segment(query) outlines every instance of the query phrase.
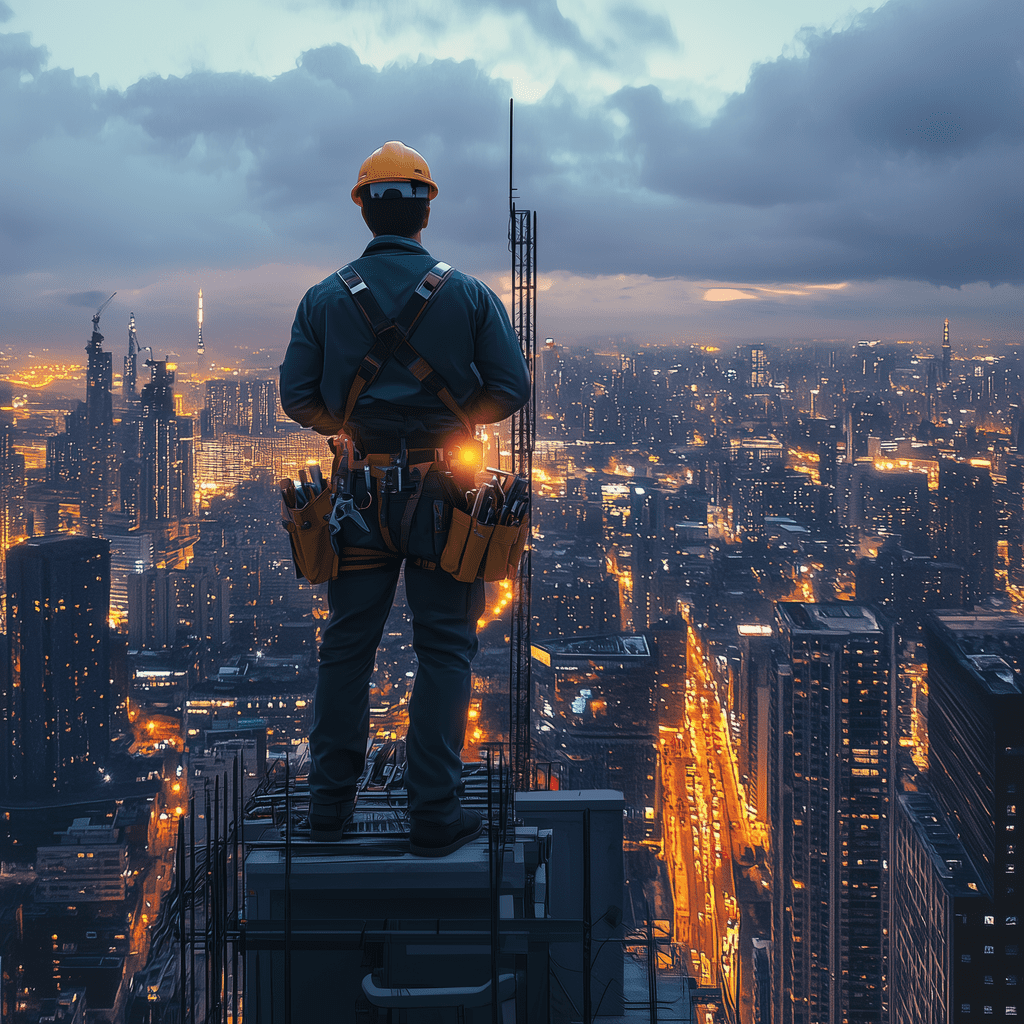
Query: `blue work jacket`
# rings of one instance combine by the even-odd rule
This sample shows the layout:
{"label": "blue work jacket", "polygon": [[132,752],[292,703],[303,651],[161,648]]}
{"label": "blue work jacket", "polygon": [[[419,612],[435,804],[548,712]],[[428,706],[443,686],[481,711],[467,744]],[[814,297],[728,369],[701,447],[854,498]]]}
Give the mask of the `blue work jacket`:
{"label": "blue work jacket", "polygon": [[[453,397],[473,423],[495,423],[523,407],[530,395],[530,374],[503,304],[484,283],[456,270],[432,301],[409,342],[446,382]],[[337,434],[355,373],[374,342],[372,332],[342,280],[334,273],[309,290],[298,306],[280,376],[280,393],[283,410],[295,421],[324,435]],[[393,357],[385,364],[376,380],[362,392],[349,422],[357,430],[372,430],[380,421],[397,422],[411,415],[414,421],[438,431],[462,429],[457,418]],[[402,236],[382,235],[373,239],[353,266],[387,315],[396,317],[424,274],[438,262],[418,243]]]}

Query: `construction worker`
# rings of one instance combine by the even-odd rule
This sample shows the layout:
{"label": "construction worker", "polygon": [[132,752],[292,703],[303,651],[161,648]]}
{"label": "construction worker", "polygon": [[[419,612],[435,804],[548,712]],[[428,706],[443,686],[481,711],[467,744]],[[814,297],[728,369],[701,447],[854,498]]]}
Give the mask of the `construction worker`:
{"label": "construction worker", "polygon": [[[403,564],[418,667],[410,702],[406,751],[411,853],[441,857],[479,836],[483,826],[481,815],[460,806],[461,755],[471,694],[471,663],[478,649],[477,622],[484,609],[483,582],[460,583],[438,566],[453,506],[473,482],[480,450],[472,435],[474,424],[498,422],[525,405],[531,389],[528,369],[503,304],[486,285],[435,260],[420,243],[438,189],[421,154],[394,140],[373,152],[363,163],[351,195],[373,237],[360,257],[310,289],[299,305],[280,375],[281,402],[291,419],[324,435],[336,435],[345,457],[341,472],[352,499],[333,542],[339,555],[339,575],[328,584],[330,619],[323,634],[310,740],[310,827],[313,840],[338,841],[352,817],[356,786],[365,764],[369,719],[369,687],[376,654]],[[398,320],[400,333],[382,329]],[[394,347],[405,336],[410,345]]]}

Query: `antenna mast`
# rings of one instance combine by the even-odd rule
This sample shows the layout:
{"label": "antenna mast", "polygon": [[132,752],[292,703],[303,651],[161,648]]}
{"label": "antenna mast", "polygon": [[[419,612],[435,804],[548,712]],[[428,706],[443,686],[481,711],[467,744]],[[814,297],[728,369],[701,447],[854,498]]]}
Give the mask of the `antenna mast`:
{"label": "antenna mast", "polygon": [[[533,383],[530,401],[510,419],[510,469],[531,481],[536,419],[535,363],[536,349],[536,212],[517,209],[513,173],[513,130],[514,104],[510,98],[509,111],[509,246],[512,256],[512,323],[528,365]],[[531,761],[531,725],[532,689],[530,632],[531,622],[531,546],[528,543],[513,588],[510,629],[510,730],[509,734],[511,781],[516,791],[527,791],[533,788]]]}

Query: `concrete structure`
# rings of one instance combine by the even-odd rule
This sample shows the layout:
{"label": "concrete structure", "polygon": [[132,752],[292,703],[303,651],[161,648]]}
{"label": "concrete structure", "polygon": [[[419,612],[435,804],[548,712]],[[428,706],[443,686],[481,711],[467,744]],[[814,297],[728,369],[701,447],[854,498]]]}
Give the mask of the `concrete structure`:
{"label": "concrete structure", "polygon": [[97,783],[109,750],[109,702],[110,674],[108,640],[109,574],[109,544],[103,539],[63,535],[31,539],[10,549],[7,556],[7,631],[10,647],[9,684],[0,695],[0,793],[14,799],[43,799]]}
{"label": "concrete structure", "polygon": [[[892,898],[889,986],[891,1007],[890,1024],[951,1024],[956,1021],[982,1018],[985,992],[994,990],[994,976],[987,966],[984,950],[987,928],[984,921],[992,915],[992,905],[964,848],[946,824],[934,800],[926,793],[905,793],[895,799],[893,829]],[[989,970],[989,986],[985,985],[985,970]],[[964,1003],[972,1007],[965,1014]]]}
{"label": "concrete structure", "polygon": [[772,915],[774,1024],[817,1024],[824,1021],[845,1021],[849,1024],[881,1024],[883,1019],[884,935],[887,924],[887,876],[890,758],[890,687],[893,676],[891,627],[867,607],[850,603],[823,604],[779,603],[776,607],[780,651],[768,669],[771,692],[770,811],[774,887]]}

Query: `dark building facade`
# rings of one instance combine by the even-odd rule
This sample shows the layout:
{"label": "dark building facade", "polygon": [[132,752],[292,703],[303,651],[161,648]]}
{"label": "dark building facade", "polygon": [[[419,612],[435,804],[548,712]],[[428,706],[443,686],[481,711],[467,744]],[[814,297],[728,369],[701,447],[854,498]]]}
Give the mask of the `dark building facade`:
{"label": "dark building facade", "polygon": [[925,792],[899,794],[893,805],[892,898],[889,984],[891,1007],[890,1024],[951,1024],[956,1021],[979,1020],[985,1016],[985,992],[995,992],[995,978],[984,951],[993,926],[985,923],[993,918],[993,906],[965,849],[947,825],[932,797]]}
{"label": "dark building facade", "polygon": [[619,789],[626,799],[624,836],[635,841],[655,838],[660,834],[657,816],[658,771],[657,762],[658,711],[655,699],[654,658],[646,636],[639,634],[613,635],[565,638],[533,644],[533,674],[536,681],[535,712],[532,720],[535,763],[556,763],[563,789]]}
{"label": "dark building facade", "polygon": [[98,781],[109,750],[109,698],[110,676],[108,643],[109,545],[105,540],[72,536],[33,538],[10,549],[7,556],[7,631],[10,647],[9,683],[0,700],[3,752],[0,761],[0,789],[12,799],[44,798],[69,793]]}
{"label": "dark building facade", "polygon": [[769,668],[770,706],[769,806],[773,865],[773,999],[776,1024],[822,1024],[839,1020],[854,1024],[882,1024],[884,1009],[884,935],[886,927],[890,751],[890,690],[892,675],[892,628],[865,606],[842,602],[834,604],[779,603],[776,607],[780,647]]}
{"label": "dark building facade", "polygon": [[965,848],[993,905],[983,957],[993,985],[966,1002],[1001,1008],[990,1015],[1008,1014],[1010,1005],[1024,1014],[1024,1001],[1018,997],[1024,964],[1020,956],[1022,900],[1018,876],[1017,831],[1019,801],[1024,785],[1024,619],[1007,612],[934,611],[927,616],[925,634],[929,652],[929,786],[949,826]]}
{"label": "dark building facade", "polygon": [[856,593],[859,601],[878,606],[895,624],[902,639],[915,639],[922,632],[924,615],[930,609],[963,607],[967,601],[966,573],[960,565],[911,554],[903,550],[895,538],[890,538],[880,549],[876,558],[859,560],[856,573]]}
{"label": "dark building facade", "polygon": [[961,565],[966,572],[970,602],[977,602],[993,592],[995,580],[995,560],[997,540],[995,498],[991,476],[986,468],[944,461],[940,465],[939,489],[937,494],[939,515],[936,552],[940,558]]}

